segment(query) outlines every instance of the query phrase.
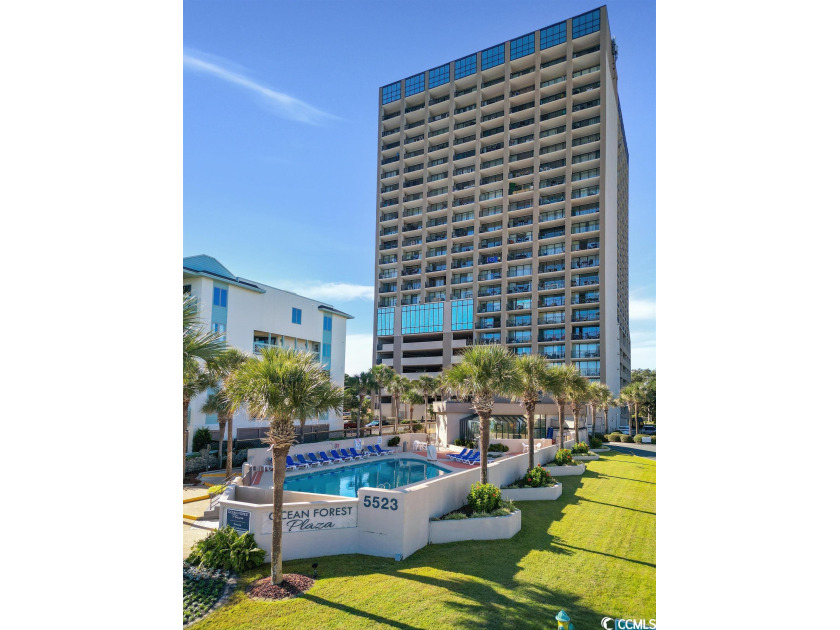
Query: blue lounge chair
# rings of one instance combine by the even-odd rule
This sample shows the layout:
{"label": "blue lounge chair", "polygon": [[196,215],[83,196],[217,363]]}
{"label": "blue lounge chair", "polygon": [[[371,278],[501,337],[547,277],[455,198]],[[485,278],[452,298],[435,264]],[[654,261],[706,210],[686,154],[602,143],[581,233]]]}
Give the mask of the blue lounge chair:
{"label": "blue lounge chair", "polygon": [[343,458],[356,459],[360,458],[361,457],[357,455],[353,455],[347,452],[346,448],[341,448],[340,451],[339,451]]}
{"label": "blue lounge chair", "polygon": [[308,460],[311,465],[315,465],[320,466],[322,465],[322,462],[317,459],[314,453],[311,452],[307,454]]}
{"label": "blue lounge chair", "polygon": [[473,456],[474,457],[463,460],[463,463],[469,464],[471,466],[480,463],[480,456],[481,456],[479,451],[476,451]]}
{"label": "blue lounge chair", "polygon": [[350,447],[349,451],[351,455],[358,459],[359,458],[363,458],[368,456],[368,454],[366,453],[361,453],[361,454],[356,451],[354,447]]}
{"label": "blue lounge chair", "polygon": [[336,450],[337,449],[332,449],[330,452],[333,458],[338,460],[339,461],[350,460],[352,459],[349,455],[345,458],[340,455]]}
{"label": "blue lounge chair", "polygon": [[375,451],[372,446],[368,445],[366,448],[371,455],[377,456],[384,455],[384,453]]}
{"label": "blue lounge chair", "polygon": [[394,450],[382,450],[378,443],[377,445],[376,443],[375,448],[376,450],[379,454],[384,455],[390,454],[394,453]]}
{"label": "blue lounge chair", "polygon": [[320,451],[319,453],[320,461],[323,463],[330,464],[334,463],[339,460],[336,460],[328,456],[324,451]]}
{"label": "blue lounge chair", "polygon": [[457,454],[449,454],[449,459],[457,459],[464,456],[467,452],[468,448],[463,448],[461,452]]}
{"label": "blue lounge chair", "polygon": [[471,448],[466,454],[457,456],[452,458],[454,460],[459,462],[463,462],[464,460],[469,458],[473,455],[475,451]]}
{"label": "blue lounge chair", "polygon": [[298,464],[298,465],[307,468],[311,465],[304,459],[304,458],[302,454],[297,454],[296,457]]}
{"label": "blue lounge chair", "polygon": [[292,460],[291,456],[287,455],[286,458],[286,469],[289,470],[293,470],[297,468],[299,466]]}

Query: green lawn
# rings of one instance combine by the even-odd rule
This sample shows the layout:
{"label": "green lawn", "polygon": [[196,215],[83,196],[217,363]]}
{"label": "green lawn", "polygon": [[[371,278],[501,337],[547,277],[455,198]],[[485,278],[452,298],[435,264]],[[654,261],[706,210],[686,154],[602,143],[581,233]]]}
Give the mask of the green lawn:
{"label": "green lawn", "polygon": [[[556,628],[555,613],[566,608],[577,630],[598,629],[602,617],[655,619],[655,461],[616,453],[602,453],[599,461],[588,462],[584,477],[562,477],[563,495],[555,502],[524,502],[518,505],[522,510],[522,530],[511,540],[462,542],[425,547],[403,561],[358,555],[320,557],[317,584],[300,598],[283,602],[253,602],[238,588],[229,603],[193,627],[197,629],[306,628],[487,628]],[[312,559],[283,563],[286,572],[311,573]],[[270,567],[266,566],[247,574],[241,582],[268,575]]]}

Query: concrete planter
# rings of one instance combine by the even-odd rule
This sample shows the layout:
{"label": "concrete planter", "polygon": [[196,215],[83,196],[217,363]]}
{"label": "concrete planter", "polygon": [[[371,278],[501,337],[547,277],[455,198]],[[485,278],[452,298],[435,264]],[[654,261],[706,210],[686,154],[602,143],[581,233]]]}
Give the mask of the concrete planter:
{"label": "concrete planter", "polygon": [[562,484],[558,483],[553,486],[538,488],[501,488],[502,499],[516,501],[550,501],[555,500],[561,496],[562,492]]}
{"label": "concrete planter", "polygon": [[459,541],[472,540],[482,540],[509,539],[521,530],[521,511],[517,511],[506,516],[479,518],[471,518],[459,520],[429,521],[429,543],[434,544],[440,544]]}
{"label": "concrete planter", "polygon": [[607,452],[610,450],[608,447],[603,447],[601,448],[590,448],[590,452],[598,453]]}
{"label": "concrete planter", "polygon": [[599,460],[599,454],[592,455],[572,455],[574,461],[588,461]]}
{"label": "concrete planter", "polygon": [[565,476],[582,475],[585,471],[585,464],[582,463],[577,465],[557,466],[545,466],[546,470],[553,476],[551,477]]}

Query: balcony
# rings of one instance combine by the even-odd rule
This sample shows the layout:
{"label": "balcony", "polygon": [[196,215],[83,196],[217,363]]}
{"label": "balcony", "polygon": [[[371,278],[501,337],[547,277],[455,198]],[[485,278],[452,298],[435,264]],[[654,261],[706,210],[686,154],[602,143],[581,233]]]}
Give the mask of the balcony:
{"label": "balcony", "polygon": [[402,288],[403,291],[408,291],[419,290],[421,287],[421,283],[418,281],[412,282],[403,283]]}
{"label": "balcony", "polygon": [[397,270],[394,268],[379,273],[378,276],[379,279],[388,279],[397,277]]}
{"label": "balcony", "polygon": [[592,313],[586,313],[575,311],[573,311],[571,322],[577,322],[596,321],[600,320],[600,312]]}
{"label": "balcony", "polygon": [[389,293],[396,292],[396,284],[385,284],[380,287],[380,293]]}
{"label": "balcony", "polygon": [[565,296],[547,296],[540,299],[538,305],[539,308],[557,307],[565,305]]}
{"label": "balcony", "polygon": [[479,264],[481,265],[488,264],[497,263],[501,262],[501,255],[486,255],[479,257]]}
{"label": "balcony", "polygon": [[565,323],[565,312],[547,312],[538,318],[538,325],[552,325],[561,324]]}
{"label": "balcony", "polygon": [[379,265],[385,265],[395,263],[397,262],[397,257],[394,253],[394,255],[381,256],[379,260]]}
{"label": "balcony", "polygon": [[420,251],[415,251],[411,252],[405,252],[402,257],[402,261],[408,261],[419,260],[422,255]]}
{"label": "balcony", "polygon": [[502,275],[501,270],[484,270],[479,273],[478,278],[478,282],[484,281],[501,279]]}
{"label": "balcony", "polygon": [[[422,237],[416,236],[418,237],[414,237],[403,239],[402,247],[408,247],[422,244]],[[395,244],[396,247],[396,241]]]}
{"label": "balcony", "polygon": [[565,271],[565,262],[553,262],[551,263],[542,263],[539,265],[538,272],[539,274]]}
{"label": "balcony", "polygon": [[500,318],[483,318],[475,321],[475,328],[481,330],[487,329],[500,328],[501,326]]}
{"label": "balcony", "polygon": [[379,248],[381,251],[384,250],[388,250],[397,248],[397,242],[395,239],[394,241],[390,241],[382,243],[381,243]]}
{"label": "balcony", "polygon": [[599,239],[589,239],[578,241],[573,241],[571,251],[579,251],[595,249],[599,248],[600,244]]}
{"label": "balcony", "polygon": [[508,284],[507,291],[508,294],[514,294],[530,292],[532,291],[532,282],[526,283],[520,283]]}
{"label": "balcony", "polygon": [[530,315],[526,316],[521,316],[509,318],[506,321],[506,326],[511,327],[517,327],[530,326],[532,322],[532,319]]}
{"label": "balcony", "polygon": [[571,262],[571,269],[575,269],[593,267],[599,265],[599,256],[593,256],[591,257],[573,258]]}
{"label": "balcony", "polygon": [[550,360],[561,360],[565,359],[565,352],[547,351],[540,349],[539,354],[545,357]]}
{"label": "balcony", "polygon": [[473,266],[473,261],[471,257],[466,259],[452,259],[452,269],[468,268]]}
{"label": "balcony", "polygon": [[519,244],[533,241],[533,235],[531,231],[526,233],[521,233],[509,235],[507,240],[508,244]]}
{"label": "balcony", "polygon": [[574,305],[593,304],[600,302],[599,295],[597,292],[593,294],[578,294],[580,293],[573,294],[570,304]]}
{"label": "balcony", "polygon": [[578,352],[573,350],[571,358],[575,359],[588,358],[600,358],[600,351],[590,351]]}
{"label": "balcony", "polygon": [[498,142],[485,146],[480,149],[480,153],[483,154],[489,153],[493,151],[499,150],[504,148],[504,143]]}
{"label": "balcony", "polygon": [[573,276],[571,280],[571,287],[586,286],[595,285],[599,284],[599,275],[593,276]]}
{"label": "balcony", "polygon": [[510,219],[508,222],[508,228],[514,228],[532,225],[534,220],[530,217],[519,217],[521,218]]}
{"label": "balcony", "polygon": [[403,297],[400,302],[401,305],[415,305],[420,303],[419,298],[419,294],[411,294],[413,295]]}
{"label": "balcony", "polygon": [[565,280],[561,279],[557,280],[553,280],[543,281],[539,282],[538,287],[538,291],[553,290],[559,290],[565,288]]}
{"label": "balcony", "polygon": [[479,249],[484,249],[498,247],[502,246],[502,241],[501,236],[497,238],[489,239],[484,239],[480,241],[479,245]]}
{"label": "balcony", "polygon": [[420,274],[421,270],[421,266],[411,266],[403,269],[401,273],[402,276],[408,276]]}
{"label": "balcony", "polygon": [[501,336],[499,332],[494,334],[482,334],[477,336],[475,343],[477,345],[484,345],[501,344]]}
{"label": "balcony", "polygon": [[425,284],[425,288],[429,288],[446,287],[446,278],[439,278],[441,279],[428,280]]}
{"label": "balcony", "polygon": [[466,228],[457,228],[453,230],[453,238],[458,238],[470,236],[474,236],[474,227],[470,227]]}
{"label": "balcony", "polygon": [[429,234],[426,239],[426,243],[438,242],[447,239],[447,232],[439,232],[439,233]]}
{"label": "balcony", "polygon": [[561,237],[565,236],[565,226],[555,228],[543,229],[539,231],[539,240],[549,239],[554,238]]}
{"label": "balcony", "polygon": [[511,250],[508,252],[507,259],[509,261],[525,260],[533,258],[533,252],[529,249],[525,250]]}
{"label": "balcony", "polygon": [[480,287],[478,293],[478,297],[498,296],[502,294],[501,285],[495,286],[484,286]]}
{"label": "balcony", "polygon": [[545,330],[541,330],[538,338],[538,342],[561,342],[565,341],[565,333],[561,332],[554,332]]}
{"label": "balcony", "polygon": [[459,253],[464,253],[473,251],[474,247],[473,243],[463,243],[461,244],[457,244],[453,245],[450,252],[454,254]]}
{"label": "balcony", "polygon": [[431,263],[426,266],[426,273],[432,273],[446,270],[446,263],[435,263],[433,264]]}

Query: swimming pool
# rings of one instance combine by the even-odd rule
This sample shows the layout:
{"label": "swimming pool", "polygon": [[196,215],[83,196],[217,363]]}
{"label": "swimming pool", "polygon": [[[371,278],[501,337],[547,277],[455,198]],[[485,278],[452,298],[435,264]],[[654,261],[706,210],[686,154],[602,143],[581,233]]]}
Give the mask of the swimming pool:
{"label": "swimming pool", "polygon": [[287,478],[284,484],[284,490],[336,495],[350,497],[357,497],[358,488],[369,487],[383,487],[394,488],[437,477],[452,472],[437,465],[416,459],[388,457],[350,466],[336,467],[325,467],[307,474]]}

